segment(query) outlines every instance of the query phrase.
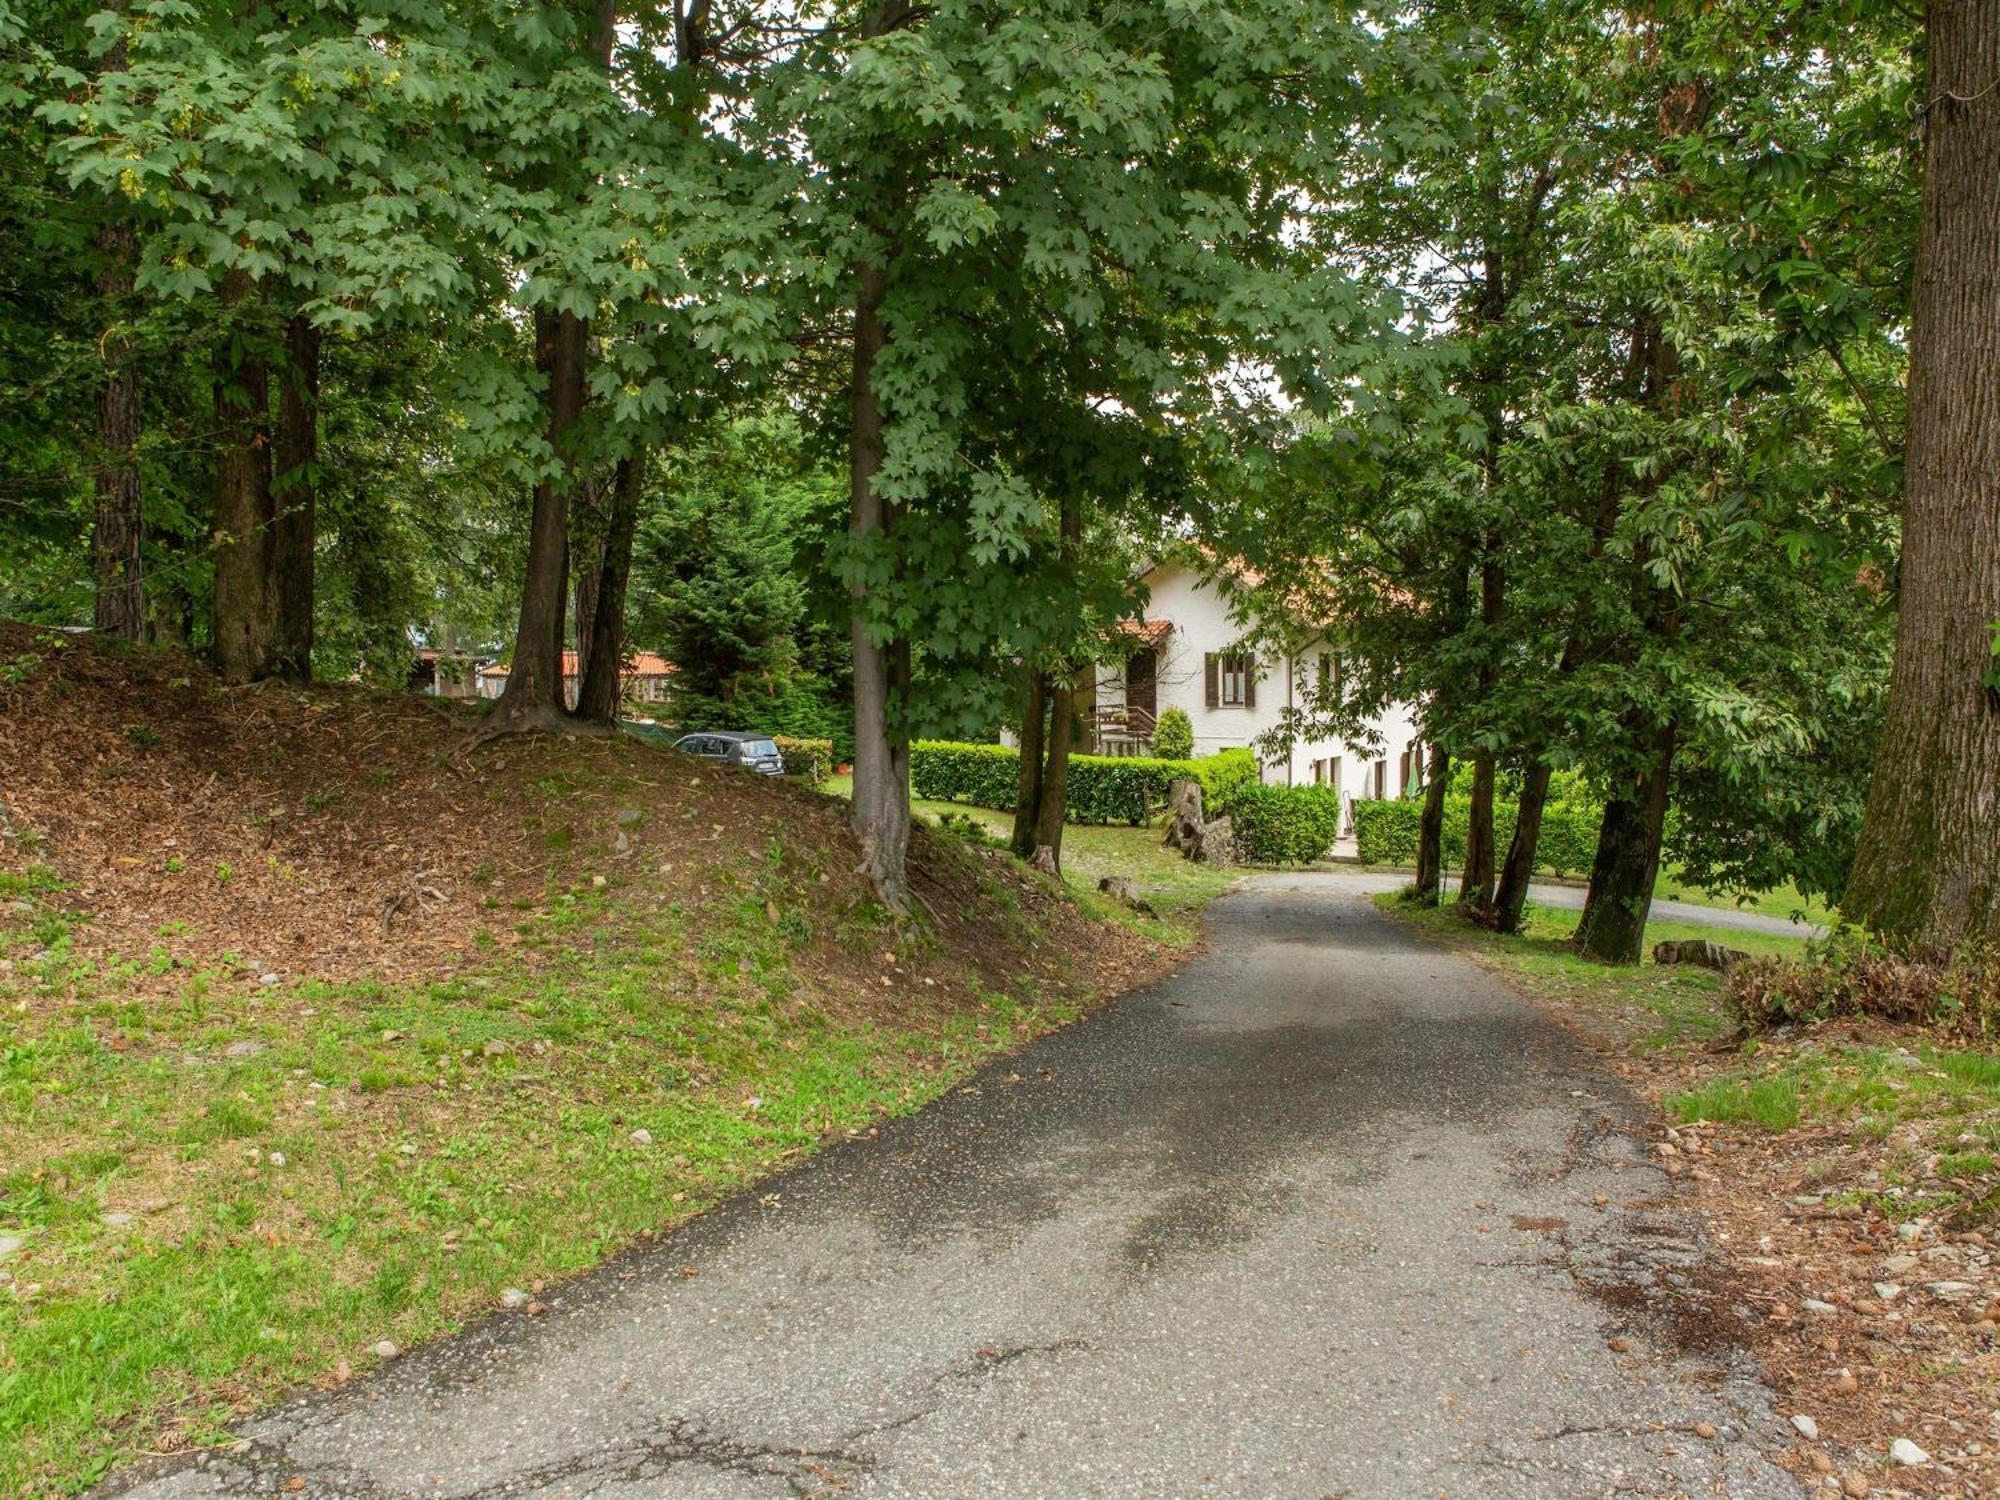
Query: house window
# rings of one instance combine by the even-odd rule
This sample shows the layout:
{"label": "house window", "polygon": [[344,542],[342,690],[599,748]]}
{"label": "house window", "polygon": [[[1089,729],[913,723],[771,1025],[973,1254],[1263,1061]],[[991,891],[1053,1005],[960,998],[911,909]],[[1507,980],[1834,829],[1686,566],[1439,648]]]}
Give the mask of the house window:
{"label": "house window", "polygon": [[1337,793],[1340,787],[1341,760],[1338,756],[1314,760],[1313,765],[1315,784],[1329,787]]}
{"label": "house window", "polygon": [[1210,653],[1204,657],[1207,707],[1255,707],[1255,683],[1254,660],[1250,655],[1233,654],[1227,655]]}
{"label": "house window", "polygon": [[1322,650],[1317,659],[1316,699],[1320,704],[1328,704],[1338,698],[1342,677],[1339,655],[1331,650]]}

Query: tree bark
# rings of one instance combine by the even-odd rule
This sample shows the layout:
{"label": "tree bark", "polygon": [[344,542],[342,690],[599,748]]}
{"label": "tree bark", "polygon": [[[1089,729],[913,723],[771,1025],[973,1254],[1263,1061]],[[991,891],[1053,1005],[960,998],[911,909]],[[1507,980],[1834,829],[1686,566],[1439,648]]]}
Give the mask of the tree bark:
{"label": "tree bark", "polygon": [[2000,577],[2000,188],[2000,90],[2000,4],[1993,0],[1933,0],[1928,9],[1927,157],[1912,320],[1899,619],[1888,705],[1843,914],[1907,953],[1935,960],[1969,945],[2000,945]]}
{"label": "tree bark", "polygon": [[271,568],[277,618],[276,673],[301,682],[311,680],[315,600],[316,503],[318,483],[318,395],[322,334],[304,315],[296,315],[286,324],[285,367],[280,381],[276,435]]}
{"label": "tree bark", "polygon": [[582,666],[577,714],[587,721],[610,724],[621,705],[626,641],[625,620],[632,551],[645,474],[645,453],[641,451],[619,461],[613,484],[590,623],[588,656]]}
{"label": "tree bark", "polygon": [[1066,789],[1068,764],[1074,735],[1076,687],[1074,670],[1066,669],[1053,680],[1048,696],[1050,709],[1046,760],[1041,780],[1034,859],[1053,873],[1060,873],[1061,850],[1067,810]]}
{"label": "tree bark", "polygon": [[1676,727],[1669,725],[1650,734],[1650,758],[1634,778],[1628,791],[1607,800],[1583,915],[1576,933],[1577,946],[1585,955],[1611,964],[1637,964],[1642,957],[1644,934],[1658,871],[1677,740]]}
{"label": "tree bark", "polygon": [[1467,850],[1458,897],[1458,903],[1481,915],[1491,907],[1494,895],[1496,837],[1494,827],[1495,762],[1491,752],[1482,752],[1474,757],[1467,834]]}
{"label": "tree bark", "polygon": [[231,272],[224,284],[223,301],[229,324],[217,351],[214,373],[214,406],[216,431],[216,532],[212,594],[214,655],[224,681],[241,684],[271,676],[277,665],[278,624],[271,569],[273,511],[267,363],[258,346],[258,331],[247,327],[243,314],[250,283],[245,273]]}
{"label": "tree bark", "polygon": [[[907,729],[893,719],[904,707],[891,701],[898,676],[907,681],[908,648],[899,640],[876,641],[866,623],[868,587],[859,575],[852,586],[851,644],[854,684],[855,740],[852,817],[861,852],[860,870],[868,877],[882,903],[900,916],[910,911],[906,864],[910,821]],[[887,336],[880,314],[886,278],[878,265],[857,264],[851,395],[850,452],[850,534],[862,556],[889,540],[894,516],[874,486],[884,453],[883,418],[873,373]]]}
{"label": "tree bark", "polygon": [[568,313],[539,311],[535,316],[537,363],[548,381],[546,437],[567,472],[561,477],[541,480],[535,487],[527,558],[513,656],[506,685],[489,719],[488,732],[560,728],[565,717],[562,666],[562,643],[567,606],[566,591],[569,490],[574,471],[573,430],[583,411],[588,330],[585,321]]}
{"label": "tree bark", "polygon": [[1018,768],[1016,802],[1010,848],[1019,859],[1027,860],[1033,857],[1042,796],[1042,766],[1046,743],[1048,683],[1045,675],[1031,668],[1025,672],[1024,702],[1019,731],[1020,749]]}
{"label": "tree bark", "polygon": [[[92,547],[96,585],[93,628],[100,634],[136,641],[146,636],[142,551],[143,527],[141,480],[136,457],[140,423],[138,380],[126,339],[125,320],[130,311],[134,242],[131,226],[114,213],[96,232],[96,245],[101,261],[96,280],[106,326],[100,344],[104,360],[104,379],[97,393],[98,455]],[[105,71],[119,71],[125,64],[122,38],[105,58]]]}
{"label": "tree bark", "polygon": [[569,526],[568,568],[575,647],[576,698],[567,705],[581,718],[582,684],[589,675],[600,578],[605,556],[607,514],[603,509],[603,498],[592,476],[580,474]]}
{"label": "tree bark", "polygon": [[1421,902],[1435,906],[1439,903],[1442,868],[1442,847],[1445,801],[1451,773],[1450,755],[1441,744],[1432,744],[1425,797],[1421,818],[1414,893]]}
{"label": "tree bark", "polygon": [[1546,763],[1538,761],[1528,767],[1517,809],[1517,820],[1491,907],[1491,924],[1504,934],[1520,932],[1553,771]]}

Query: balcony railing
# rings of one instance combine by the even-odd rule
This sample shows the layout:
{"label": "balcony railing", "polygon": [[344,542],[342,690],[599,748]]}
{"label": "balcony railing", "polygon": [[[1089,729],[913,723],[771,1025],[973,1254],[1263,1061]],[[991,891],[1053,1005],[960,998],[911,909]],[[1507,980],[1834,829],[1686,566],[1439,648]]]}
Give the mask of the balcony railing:
{"label": "balcony railing", "polygon": [[1095,714],[1094,733],[1098,754],[1140,754],[1151,744],[1157,725],[1155,713],[1142,708],[1120,705],[1097,707]]}

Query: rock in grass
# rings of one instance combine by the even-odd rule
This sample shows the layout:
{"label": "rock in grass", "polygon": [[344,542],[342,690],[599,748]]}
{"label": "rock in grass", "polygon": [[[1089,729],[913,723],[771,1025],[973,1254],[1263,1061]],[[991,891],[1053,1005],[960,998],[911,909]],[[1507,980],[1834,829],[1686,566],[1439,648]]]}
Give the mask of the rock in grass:
{"label": "rock in grass", "polygon": [[1910,1467],[1923,1466],[1931,1460],[1929,1454],[1909,1438],[1898,1438],[1891,1443],[1890,1456],[1895,1463]]}
{"label": "rock in grass", "polygon": [[1793,1414],[1791,1419],[1792,1425],[1800,1435],[1808,1441],[1817,1441],[1819,1434],[1816,1420],[1809,1415],[1803,1413]]}
{"label": "rock in grass", "polygon": [[644,1128],[640,1128],[632,1131],[629,1138],[634,1144],[641,1146],[650,1146],[653,1142],[653,1137],[650,1131]]}
{"label": "rock in grass", "polygon": [[510,1287],[504,1290],[500,1296],[502,1306],[509,1309],[515,1309],[525,1306],[529,1300],[529,1294],[522,1289]]}
{"label": "rock in grass", "polygon": [[25,1237],[18,1235],[0,1235],[0,1258],[5,1258],[20,1250],[25,1243]]}
{"label": "rock in grass", "polygon": [[373,1344],[371,1351],[380,1361],[387,1362],[396,1359],[401,1352],[398,1346],[392,1341],[385,1339]]}

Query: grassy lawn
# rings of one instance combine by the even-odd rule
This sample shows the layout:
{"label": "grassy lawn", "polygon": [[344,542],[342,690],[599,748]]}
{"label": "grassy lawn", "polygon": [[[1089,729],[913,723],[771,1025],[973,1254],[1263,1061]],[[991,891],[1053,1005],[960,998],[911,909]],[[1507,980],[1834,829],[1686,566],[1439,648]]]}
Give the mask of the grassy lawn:
{"label": "grassy lawn", "polygon": [[1655,887],[1655,897],[1725,909],[1736,909],[1786,920],[1798,920],[1810,927],[1829,927],[1835,915],[1821,897],[1808,897],[1789,883],[1770,891],[1740,896],[1710,891],[1689,883],[1677,869],[1663,868]]}
{"label": "grassy lawn", "polygon": [[[768,868],[724,885],[725,899],[690,912],[660,892],[577,880],[528,910],[496,909],[474,940],[484,954],[446,983],[330,985],[226,965],[189,973],[164,956],[101,967],[77,953],[50,878],[10,877],[0,904],[0,1495],[71,1494],[138,1452],[216,1440],[231,1417],[304,1382],[333,1383],[372,1363],[378,1340],[406,1347],[495,1307],[500,1295],[589,1267],[636,1236],[683,1220],[822,1140],[919,1107],[986,1058],[1076,1015],[1082,994],[996,994],[909,1031],[823,1013],[794,986],[794,961],[816,919],[793,885],[768,882]],[[874,969],[883,935],[858,928],[847,945]]]}
{"label": "grassy lawn", "polygon": [[[1068,825],[1063,838],[1063,875],[1080,902],[1099,916],[1120,916],[1146,934],[1166,942],[1187,943],[1197,930],[1202,909],[1242,873],[1198,864],[1163,846],[1159,827]],[[974,822],[1003,842],[1011,835],[1013,815],[967,804],[914,799],[913,810],[933,825]],[[1147,921],[1098,893],[1102,877],[1125,875],[1159,914],[1159,921]],[[843,799],[851,795],[851,777],[834,777],[824,790]]]}
{"label": "grassy lawn", "polygon": [[[1610,967],[1582,957],[1568,945],[1579,915],[1568,909],[1529,906],[1525,933],[1501,935],[1464,921],[1449,905],[1429,909],[1404,902],[1393,892],[1374,898],[1379,906],[1502,972],[1521,989],[1540,998],[1604,1012],[1645,1017],[1641,1044],[1655,1048],[1709,1040],[1729,1029],[1722,1003],[1722,977],[1713,971],[1685,965],[1656,966],[1651,959],[1632,967]],[[1659,941],[1703,939],[1757,954],[1800,956],[1807,940],[1690,923],[1653,920],[1646,928],[1646,948]]]}

